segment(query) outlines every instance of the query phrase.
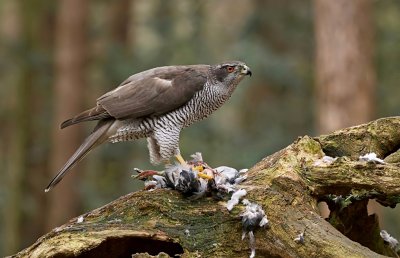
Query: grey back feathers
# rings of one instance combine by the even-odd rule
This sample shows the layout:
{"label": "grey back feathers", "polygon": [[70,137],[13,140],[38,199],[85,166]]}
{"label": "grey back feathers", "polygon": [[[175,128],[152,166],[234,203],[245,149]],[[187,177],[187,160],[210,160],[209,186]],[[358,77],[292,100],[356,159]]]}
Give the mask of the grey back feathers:
{"label": "grey back feathers", "polygon": [[114,90],[101,96],[97,101],[111,116],[118,119],[135,118],[150,116],[158,116],[164,114],[181,106],[190,100],[196,92],[202,89],[207,79],[207,74],[209,69],[209,65],[197,65],[195,66],[182,66],[162,67],[156,68],[131,76],[120,86]]}
{"label": "grey back feathers", "polygon": [[251,75],[251,71],[243,62],[233,61],[210,66],[209,65],[168,66],[151,69],[131,76],[118,87],[98,98],[96,106],[77,115],[61,124],[61,128],[85,121],[99,120],[99,124],[62,168],[46,189],[47,192],[58,183],[69,170],[95,147],[105,142],[114,142],[148,138],[148,146],[152,163],[157,164],[161,162],[167,162],[172,156],[180,154],[179,145],[179,135],[181,130],[194,122],[205,118],[218,108],[229,98],[239,82],[247,75]]}

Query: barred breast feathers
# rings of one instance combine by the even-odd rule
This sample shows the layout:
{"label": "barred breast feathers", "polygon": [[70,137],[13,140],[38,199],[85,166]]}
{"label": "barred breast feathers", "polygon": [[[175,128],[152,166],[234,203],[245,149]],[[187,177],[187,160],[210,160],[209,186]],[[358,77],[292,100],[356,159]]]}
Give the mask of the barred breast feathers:
{"label": "barred breast feathers", "polygon": [[142,138],[146,138],[155,130],[162,128],[177,127],[182,128],[187,127],[196,122],[204,119],[210,115],[216,110],[223,105],[230,96],[232,92],[227,92],[223,87],[211,86],[207,83],[203,90],[196,92],[193,98],[183,106],[173,111],[158,117],[151,117],[143,119],[133,119],[121,121],[121,125],[117,132],[109,138],[111,143],[126,141],[131,141]]}
{"label": "barred breast feathers", "polygon": [[138,139],[147,137],[147,135],[151,129],[150,126],[147,129],[144,122],[144,119],[130,119],[126,120],[122,120],[124,121],[116,120],[120,123],[118,129],[115,134],[109,137],[109,141],[113,143],[127,141],[132,141]]}

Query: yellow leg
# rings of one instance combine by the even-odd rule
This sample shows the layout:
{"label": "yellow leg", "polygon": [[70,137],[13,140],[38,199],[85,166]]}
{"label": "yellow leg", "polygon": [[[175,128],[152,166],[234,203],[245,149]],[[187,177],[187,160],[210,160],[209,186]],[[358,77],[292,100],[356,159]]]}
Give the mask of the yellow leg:
{"label": "yellow leg", "polygon": [[186,162],[180,154],[179,154],[175,155],[175,156],[179,163],[183,165],[187,165],[187,163]]}

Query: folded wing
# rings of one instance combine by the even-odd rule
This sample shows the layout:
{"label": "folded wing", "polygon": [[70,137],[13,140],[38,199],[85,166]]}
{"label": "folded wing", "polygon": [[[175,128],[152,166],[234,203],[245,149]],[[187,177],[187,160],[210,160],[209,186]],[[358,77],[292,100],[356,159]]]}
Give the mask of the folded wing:
{"label": "folded wing", "polygon": [[202,89],[207,80],[208,65],[196,65],[192,66],[172,66],[155,68],[134,75],[130,77],[117,88],[105,94],[97,99],[97,106],[81,113],[71,119],[67,120],[61,124],[62,128],[84,121],[99,120],[107,118],[123,119],[144,117],[151,116],[158,116],[166,113],[178,108],[188,102],[196,92]]}

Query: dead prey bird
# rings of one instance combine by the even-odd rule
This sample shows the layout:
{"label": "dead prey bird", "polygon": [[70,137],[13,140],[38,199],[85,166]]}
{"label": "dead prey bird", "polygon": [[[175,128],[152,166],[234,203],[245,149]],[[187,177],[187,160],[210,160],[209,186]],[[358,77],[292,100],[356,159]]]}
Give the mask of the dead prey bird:
{"label": "dead prey bird", "polygon": [[[236,191],[237,184],[247,179],[247,169],[243,169],[239,171],[231,167],[223,166],[215,168],[211,168],[208,164],[203,161],[201,153],[196,153],[190,156],[193,158],[185,164],[176,163],[173,165],[167,165],[163,171],[147,170],[142,170],[135,167],[135,172],[139,174],[132,177],[145,181],[145,190],[150,190],[165,188],[177,190],[190,199],[198,199],[206,195],[210,195],[219,200],[223,199],[226,194]],[[207,178],[200,176],[199,167],[202,172]],[[208,180],[209,178],[213,180]]]}
{"label": "dead prey bird", "polygon": [[90,152],[94,148],[106,142],[114,142],[130,141],[142,138],[147,138],[151,164],[168,163],[174,155],[183,166],[187,164],[180,154],[179,143],[180,131],[197,121],[204,119],[226,102],[245,75],[252,75],[250,68],[244,62],[234,61],[213,65],[168,66],[151,69],[131,76],[118,87],[98,98],[96,106],[79,114],[74,117],[63,122],[61,129],[81,122],[97,120],[97,124],[93,131],[61,169],[45,190],[47,192],[60,182],[67,172]]}

